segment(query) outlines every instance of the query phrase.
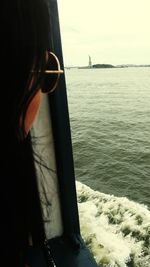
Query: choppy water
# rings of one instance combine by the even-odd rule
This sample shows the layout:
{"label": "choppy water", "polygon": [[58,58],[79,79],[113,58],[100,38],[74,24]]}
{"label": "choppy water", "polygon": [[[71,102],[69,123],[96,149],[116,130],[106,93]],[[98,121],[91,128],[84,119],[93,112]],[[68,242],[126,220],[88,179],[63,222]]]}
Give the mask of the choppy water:
{"label": "choppy water", "polygon": [[78,204],[80,219],[81,232],[86,244],[94,256],[96,261],[100,267],[150,267],[150,211],[144,205],[128,200],[127,198],[119,197],[94,191],[80,182],[77,182]]}
{"label": "choppy water", "polygon": [[150,68],[125,68],[121,69],[100,69],[94,70],[80,69],[71,69],[65,71],[66,77],[69,107],[71,123],[75,167],[76,179],[91,187],[93,189],[103,193],[112,194],[116,196],[125,196],[140,203],[144,203],[150,206],[150,112]]}

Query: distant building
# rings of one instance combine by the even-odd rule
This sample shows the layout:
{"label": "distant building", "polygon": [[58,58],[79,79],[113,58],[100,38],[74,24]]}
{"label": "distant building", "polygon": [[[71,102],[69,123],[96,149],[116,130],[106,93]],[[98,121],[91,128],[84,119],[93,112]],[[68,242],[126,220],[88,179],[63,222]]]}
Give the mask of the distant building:
{"label": "distant building", "polygon": [[91,68],[92,68],[92,65],[91,56],[89,56],[89,63],[88,67]]}
{"label": "distant building", "polygon": [[89,57],[89,61],[87,66],[85,66],[77,67],[80,69],[89,69],[93,68],[91,57],[90,55]]}

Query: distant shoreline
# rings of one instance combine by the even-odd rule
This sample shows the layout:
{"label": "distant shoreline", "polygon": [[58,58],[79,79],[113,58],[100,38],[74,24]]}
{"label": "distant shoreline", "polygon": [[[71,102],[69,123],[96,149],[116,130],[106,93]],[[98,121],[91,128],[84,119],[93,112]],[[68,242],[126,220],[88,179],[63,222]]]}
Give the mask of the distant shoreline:
{"label": "distant shoreline", "polygon": [[65,69],[70,69],[74,68],[81,69],[97,69],[101,68],[99,69],[104,68],[121,68],[136,67],[150,67],[150,63],[148,66],[148,64],[146,65],[142,65],[126,64],[117,65],[107,64],[95,64],[90,67],[88,66],[79,66],[65,67]]}

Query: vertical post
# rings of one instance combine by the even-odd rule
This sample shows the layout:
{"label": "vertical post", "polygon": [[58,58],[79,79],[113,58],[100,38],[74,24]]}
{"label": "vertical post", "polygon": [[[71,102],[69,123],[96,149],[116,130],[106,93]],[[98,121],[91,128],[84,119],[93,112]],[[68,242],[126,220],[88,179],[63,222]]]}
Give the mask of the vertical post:
{"label": "vertical post", "polygon": [[[64,233],[67,237],[75,233],[80,235],[79,219],[78,212],[76,191],[75,180],[74,167],[73,158],[71,137],[69,117],[67,98],[66,89],[65,74],[60,77],[59,87],[53,95],[49,95],[49,101],[51,113],[52,124],[54,140],[56,157],[57,171],[58,178],[60,191],[60,199],[62,214]],[[60,61],[61,66],[63,69],[63,59],[61,41],[59,23],[58,9],[56,0],[49,0],[50,23],[51,29],[51,43],[53,51],[58,57]]]}
{"label": "vertical post", "polygon": [[[98,267],[94,259],[85,245],[80,233],[79,217],[78,213],[77,198],[75,182],[75,178],[73,158],[70,126],[69,117],[66,88],[65,75],[62,75],[60,79],[59,86],[55,92],[51,95],[49,95],[49,101],[52,124],[56,158],[57,172],[58,179],[60,192],[60,200],[62,215],[64,234],[63,236],[54,238],[48,241],[52,255],[52,256],[57,267]],[[51,33],[51,44],[52,50],[58,57],[60,61],[61,68],[63,68],[63,59],[60,33],[57,0],[48,0],[49,2],[50,17]]]}

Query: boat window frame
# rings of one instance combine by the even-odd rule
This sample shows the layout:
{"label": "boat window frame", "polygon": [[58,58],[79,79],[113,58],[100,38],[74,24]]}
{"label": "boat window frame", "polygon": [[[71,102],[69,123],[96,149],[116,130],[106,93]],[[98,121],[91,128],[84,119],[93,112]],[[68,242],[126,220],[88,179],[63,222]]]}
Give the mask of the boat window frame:
{"label": "boat window frame", "polygon": [[[80,267],[97,267],[95,260],[86,246],[80,232],[79,211],[78,213],[77,195],[75,178],[73,154],[70,123],[67,95],[65,76],[65,70],[63,75],[61,75],[57,90],[53,93],[48,95],[48,101],[49,105],[53,136],[55,153],[57,173],[58,183],[59,185],[60,201],[61,210],[63,226],[63,235],[59,237],[53,238],[48,241],[54,261],[58,267],[73,267],[71,266]],[[63,55],[62,49],[60,27],[57,0],[48,0],[50,19],[50,46],[59,59],[61,68],[64,70]]]}

